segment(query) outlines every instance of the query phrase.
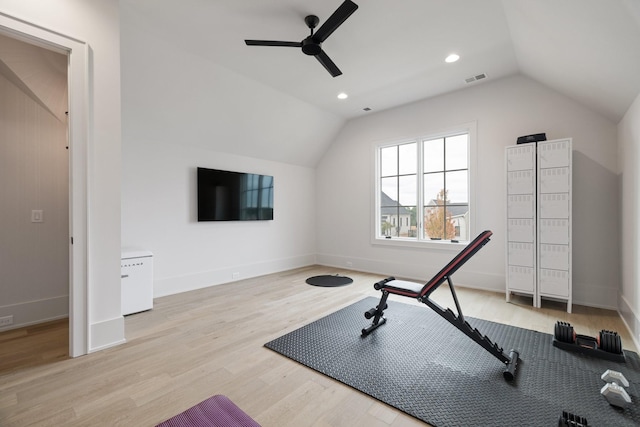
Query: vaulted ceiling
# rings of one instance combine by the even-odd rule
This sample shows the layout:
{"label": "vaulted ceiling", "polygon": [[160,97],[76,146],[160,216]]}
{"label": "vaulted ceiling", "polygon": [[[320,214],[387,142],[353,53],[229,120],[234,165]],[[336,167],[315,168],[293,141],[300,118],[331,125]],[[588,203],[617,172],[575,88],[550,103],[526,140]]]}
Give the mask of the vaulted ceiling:
{"label": "vaulted ceiling", "polygon": [[[346,119],[365,114],[364,108],[378,111],[520,73],[576,100],[617,123],[640,91],[640,0],[354,0],[360,8],[321,45],[344,74],[334,78],[313,58],[302,53],[299,48],[245,46],[244,39],[300,41],[310,34],[303,17],[312,13],[320,18],[320,27],[343,0],[310,1],[306,0],[182,0],[123,0],[146,21],[142,24],[156,28],[185,50],[205,57],[226,68]],[[460,61],[450,64],[443,61],[452,51],[460,55]],[[469,83],[464,80],[484,73],[488,78]],[[350,98],[341,101],[336,98],[338,92],[346,92]]]}
{"label": "vaulted ceiling", "polygon": [[[313,13],[320,18],[319,27],[341,5],[343,0],[310,1],[303,0],[120,0],[124,143],[147,137],[203,146],[208,149],[305,166],[314,167],[347,120],[380,111],[518,74],[527,76],[618,123],[640,91],[640,0],[354,0],[359,7],[321,46],[344,74],[334,78],[312,57],[304,55],[299,48],[245,46],[244,39],[300,41],[310,34],[303,17]],[[4,43],[0,53],[0,72],[61,119],[66,107],[66,93],[54,94],[38,71],[48,67],[64,81],[64,63],[53,63],[49,53],[25,61],[25,52],[15,53],[14,42]],[[155,102],[159,91],[183,78],[179,64],[169,64],[176,49],[214,66],[227,72],[206,88],[186,84],[173,91],[170,104]],[[454,52],[461,56],[458,62],[447,64],[444,57]],[[206,106],[207,113],[193,114],[193,102]],[[214,126],[206,125],[215,116],[224,117]],[[483,74],[486,78],[469,83],[465,80]],[[189,138],[182,138],[185,127],[192,130]],[[345,100],[336,99],[340,91],[350,96]],[[225,99],[210,106],[211,97]],[[146,62],[158,72],[150,75]],[[204,68],[198,76],[208,79]],[[230,99],[239,91],[239,100]]]}

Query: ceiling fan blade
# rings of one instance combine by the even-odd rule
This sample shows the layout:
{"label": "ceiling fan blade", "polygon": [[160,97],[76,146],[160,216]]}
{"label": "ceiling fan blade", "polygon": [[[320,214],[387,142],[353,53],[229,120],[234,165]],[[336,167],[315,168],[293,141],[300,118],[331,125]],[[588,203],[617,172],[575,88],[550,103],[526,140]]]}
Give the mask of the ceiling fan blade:
{"label": "ceiling fan blade", "polygon": [[313,40],[320,43],[327,39],[347,18],[357,10],[358,6],[357,4],[350,0],[345,0],[324,23],[320,27],[313,36]]}
{"label": "ceiling fan blade", "polygon": [[340,70],[335,64],[322,49],[319,54],[314,56],[325,68],[334,78],[342,74]]}
{"label": "ceiling fan blade", "polygon": [[300,42],[277,41],[259,40],[245,40],[246,45],[251,46],[271,46],[294,47],[302,47],[302,43]]}

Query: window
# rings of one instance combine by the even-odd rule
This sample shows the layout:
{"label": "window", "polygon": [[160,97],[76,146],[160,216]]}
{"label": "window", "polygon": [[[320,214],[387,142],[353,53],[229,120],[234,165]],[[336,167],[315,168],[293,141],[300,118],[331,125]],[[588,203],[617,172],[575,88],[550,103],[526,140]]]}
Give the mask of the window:
{"label": "window", "polygon": [[472,129],[464,129],[434,136],[428,136],[398,143],[380,145],[376,147],[376,239],[414,241],[468,241],[470,234],[470,168]]}

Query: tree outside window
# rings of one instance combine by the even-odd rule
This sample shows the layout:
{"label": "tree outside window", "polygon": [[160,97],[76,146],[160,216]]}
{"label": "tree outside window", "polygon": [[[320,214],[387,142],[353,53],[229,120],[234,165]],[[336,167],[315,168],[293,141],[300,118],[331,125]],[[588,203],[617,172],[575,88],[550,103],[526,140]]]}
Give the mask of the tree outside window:
{"label": "tree outside window", "polygon": [[441,188],[435,200],[430,201],[425,210],[425,237],[434,240],[450,240],[456,238],[456,228],[452,218],[452,214],[448,207],[449,201],[446,196],[447,192]]}

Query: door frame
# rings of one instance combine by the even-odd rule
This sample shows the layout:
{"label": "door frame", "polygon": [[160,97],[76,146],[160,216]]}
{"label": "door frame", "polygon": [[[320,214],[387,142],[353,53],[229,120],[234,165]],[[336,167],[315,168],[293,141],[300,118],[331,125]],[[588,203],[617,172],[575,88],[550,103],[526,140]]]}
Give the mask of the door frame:
{"label": "door frame", "polygon": [[88,224],[89,196],[87,191],[88,185],[88,161],[91,148],[90,117],[90,51],[87,43],[75,38],[36,25],[15,17],[0,12],[0,34],[31,44],[66,55],[68,59],[69,118],[68,123],[69,145],[69,301],[69,356],[75,357],[87,354],[90,337],[88,302],[89,293],[88,280]]}

